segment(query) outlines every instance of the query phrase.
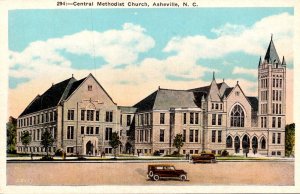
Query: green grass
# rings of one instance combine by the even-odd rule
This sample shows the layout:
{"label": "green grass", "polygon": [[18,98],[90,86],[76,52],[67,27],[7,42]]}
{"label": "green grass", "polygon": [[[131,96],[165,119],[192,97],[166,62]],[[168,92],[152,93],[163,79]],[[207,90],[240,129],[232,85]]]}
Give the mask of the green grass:
{"label": "green grass", "polygon": [[7,153],[7,155],[5,156],[10,157],[27,157],[31,155],[27,154],[15,154]]}
{"label": "green grass", "polygon": [[221,161],[219,160],[272,160],[272,158],[265,158],[253,157],[237,156],[228,156],[226,157],[217,157],[216,156],[217,160]]}

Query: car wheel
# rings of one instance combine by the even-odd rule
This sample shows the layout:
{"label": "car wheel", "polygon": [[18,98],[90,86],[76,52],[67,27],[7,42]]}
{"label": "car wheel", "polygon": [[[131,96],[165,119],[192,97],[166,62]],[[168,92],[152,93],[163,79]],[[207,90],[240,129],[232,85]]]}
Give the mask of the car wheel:
{"label": "car wheel", "polygon": [[187,178],[185,174],[183,174],[179,176],[180,180],[182,181],[186,181]]}
{"label": "car wheel", "polygon": [[154,175],[153,178],[154,181],[158,181],[160,179],[159,175]]}
{"label": "car wheel", "polygon": [[185,174],[181,174],[183,175],[180,175],[180,180],[183,181],[187,180],[187,176]]}
{"label": "car wheel", "polygon": [[153,171],[150,171],[148,175],[151,179],[153,176]]}

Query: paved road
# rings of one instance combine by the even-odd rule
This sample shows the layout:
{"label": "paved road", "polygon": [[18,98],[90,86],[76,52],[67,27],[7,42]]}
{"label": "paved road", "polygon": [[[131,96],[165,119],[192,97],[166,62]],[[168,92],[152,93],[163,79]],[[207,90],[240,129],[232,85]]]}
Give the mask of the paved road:
{"label": "paved road", "polygon": [[183,169],[188,172],[188,181],[183,182],[175,180],[164,180],[156,182],[148,180],[146,176],[148,163],[7,163],[7,184],[10,185],[294,185],[294,162],[219,162],[215,164],[194,164],[182,163],[174,163],[177,169]]}

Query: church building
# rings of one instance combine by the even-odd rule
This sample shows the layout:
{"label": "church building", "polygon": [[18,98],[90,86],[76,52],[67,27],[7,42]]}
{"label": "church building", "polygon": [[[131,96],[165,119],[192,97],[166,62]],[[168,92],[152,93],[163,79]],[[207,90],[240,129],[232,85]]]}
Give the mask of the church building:
{"label": "church building", "polygon": [[[42,155],[45,151],[40,144],[42,133],[46,130],[50,131],[55,140],[54,146],[48,149],[52,154],[58,149],[62,149],[69,155],[98,155],[103,152],[107,154],[112,154],[112,149],[109,143],[113,132],[118,132],[122,145],[117,149],[117,153],[130,153],[146,155],[151,155],[155,152],[162,154],[170,154],[177,150],[173,145],[174,138],[178,133],[183,135],[184,144],[181,150],[181,154],[197,154],[203,151],[219,154],[225,149],[231,154],[242,154],[246,153],[273,156],[284,156],[285,148],[286,100],[286,63],[284,57],[280,60],[271,37],[265,57],[259,59],[258,67],[258,96],[247,96],[242,89],[238,82],[232,87],[223,82],[217,83],[214,73],[210,85],[184,90],[179,90],[159,88],[136,104],[132,106],[118,106],[92,74],[78,81],[73,77],[53,85],[41,95],[37,95],[17,119],[17,153],[31,152]],[[22,131],[29,131],[33,139],[26,149],[21,142],[21,135]]]}

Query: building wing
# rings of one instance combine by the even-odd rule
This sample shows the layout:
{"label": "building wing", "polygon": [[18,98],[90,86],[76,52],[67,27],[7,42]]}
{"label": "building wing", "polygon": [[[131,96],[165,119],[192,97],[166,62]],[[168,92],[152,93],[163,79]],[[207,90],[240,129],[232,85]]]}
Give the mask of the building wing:
{"label": "building wing", "polygon": [[53,85],[46,91],[41,95],[36,97],[25,109],[21,114],[20,117],[31,113],[39,111],[45,109],[57,106],[61,100],[62,100],[65,93],[66,89],[71,87],[72,83],[73,83],[77,80],[73,77]]}

